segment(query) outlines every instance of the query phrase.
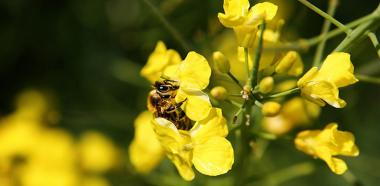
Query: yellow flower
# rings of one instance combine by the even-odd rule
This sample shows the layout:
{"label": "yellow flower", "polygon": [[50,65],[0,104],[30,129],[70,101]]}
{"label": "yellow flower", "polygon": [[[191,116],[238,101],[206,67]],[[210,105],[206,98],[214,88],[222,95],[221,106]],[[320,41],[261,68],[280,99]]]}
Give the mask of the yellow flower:
{"label": "yellow flower", "polygon": [[309,124],[319,115],[320,110],[319,106],[300,97],[296,97],[287,101],[283,104],[279,114],[273,117],[264,117],[262,121],[263,127],[266,131],[277,135],[281,135],[286,133],[298,126]]}
{"label": "yellow flower", "polygon": [[343,174],[347,169],[347,164],[341,159],[333,157],[338,155],[349,156],[359,156],[359,150],[355,144],[355,140],[353,134],[349,132],[343,131],[339,131],[337,123],[331,123],[322,130],[308,130],[300,132],[297,136],[295,140],[295,144],[297,149],[303,152],[312,156],[317,157],[325,161],[329,167],[334,173],[339,174]]}
{"label": "yellow flower", "polygon": [[[184,61],[175,69],[169,69],[165,75],[169,77],[173,80],[178,80],[180,85],[175,98],[177,103],[180,102],[185,101],[182,107],[187,116],[192,120],[197,121],[204,119],[208,114],[212,107],[208,95],[201,91],[208,86],[211,73],[211,69],[206,59],[201,55],[195,52],[189,52]],[[175,72],[172,71],[175,70]]]}
{"label": "yellow flower", "polygon": [[162,41],[158,41],[158,42],[155,49],[150,55],[148,59],[147,63],[143,68],[140,73],[142,76],[146,78],[152,83],[159,79],[160,77],[167,67],[178,64],[180,63],[182,59],[181,58],[177,51],[171,49],[167,49],[165,45]]}
{"label": "yellow flower", "polygon": [[307,72],[297,83],[298,86],[301,90],[301,95],[306,98],[321,106],[324,106],[326,101],[330,105],[337,108],[341,108],[345,106],[346,102],[339,98],[339,92],[338,88],[347,86],[354,83],[358,81],[353,74],[354,68],[350,60],[350,54],[342,52],[336,52],[329,55],[323,63],[320,69],[314,67]]}
{"label": "yellow flower", "polygon": [[82,181],[80,185],[83,186],[108,186],[112,185],[104,178],[99,176],[87,176],[83,178],[82,177]]}
{"label": "yellow flower", "polygon": [[224,26],[229,28],[233,28],[238,40],[239,45],[243,47],[251,47],[256,37],[257,26],[264,20],[268,21],[273,19],[276,14],[278,7],[271,3],[267,2],[259,3],[249,9],[250,4],[248,0],[224,0],[224,4],[223,6],[225,13],[218,13],[219,20]]}
{"label": "yellow flower", "polygon": [[134,124],[135,128],[135,134],[132,142],[129,147],[129,157],[132,164],[138,172],[143,173],[147,173],[154,169],[163,158],[164,152],[159,141],[158,141],[150,123],[153,118],[152,113],[148,111],[144,111],[137,117]]}
{"label": "yellow flower", "polygon": [[79,160],[82,166],[82,168],[88,171],[99,173],[105,172],[116,166],[118,162],[118,151],[116,147],[109,138],[100,133],[93,131],[88,131],[81,136],[78,146],[79,156]]}
{"label": "yellow flower", "polygon": [[271,101],[269,101],[265,103],[262,106],[262,114],[265,116],[271,117],[275,116],[280,112],[281,106],[279,103]]}
{"label": "yellow flower", "polygon": [[284,57],[277,62],[275,70],[278,73],[286,73],[291,76],[297,76],[303,73],[303,64],[302,60],[300,56],[297,52],[293,51],[290,51],[286,53]]}
{"label": "yellow flower", "polygon": [[225,173],[231,169],[234,159],[233,149],[229,141],[225,138],[228,133],[227,124],[225,119],[222,115],[221,109],[213,108],[209,114],[208,117],[203,120],[195,123],[191,131],[177,130],[174,124],[163,118],[156,118],[152,123],[153,128],[166,153],[167,157],[173,162],[181,176],[186,180],[191,180],[195,177],[192,167],[193,164],[198,171],[205,175],[214,176],[220,175]]}

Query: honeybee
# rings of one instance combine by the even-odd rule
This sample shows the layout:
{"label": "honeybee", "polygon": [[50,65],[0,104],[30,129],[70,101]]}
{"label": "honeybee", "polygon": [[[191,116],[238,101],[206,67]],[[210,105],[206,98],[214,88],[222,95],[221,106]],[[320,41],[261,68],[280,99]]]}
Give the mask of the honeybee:
{"label": "honeybee", "polygon": [[186,116],[184,111],[179,107],[187,100],[177,103],[176,104],[175,97],[179,88],[179,85],[177,81],[164,79],[166,80],[160,81],[156,81],[152,86],[154,89],[150,92],[148,96],[147,103],[148,110],[152,112],[156,118],[159,117],[165,118],[175,124],[176,128],[182,130],[189,130],[192,126],[191,120]]}

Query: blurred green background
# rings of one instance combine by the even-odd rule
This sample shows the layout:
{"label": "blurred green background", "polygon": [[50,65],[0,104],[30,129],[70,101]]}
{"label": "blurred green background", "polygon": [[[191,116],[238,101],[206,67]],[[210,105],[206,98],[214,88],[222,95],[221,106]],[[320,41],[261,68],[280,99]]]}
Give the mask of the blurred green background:
{"label": "blurred green background", "polygon": [[[146,94],[150,88],[148,82],[138,74],[158,40],[164,41],[169,48],[177,49],[184,58],[187,52],[168,30],[144,0],[73,0],[59,1],[37,0],[2,0],[0,4],[0,83],[0,115],[5,116],[12,112],[15,96],[26,88],[32,88],[45,91],[53,96],[61,116],[60,126],[75,135],[90,129],[100,131],[111,138],[118,146],[126,151],[134,133],[133,122],[138,113],[146,109]],[[351,131],[355,134],[361,153],[358,158],[345,158],[351,170],[364,185],[378,185],[380,178],[380,125],[379,120],[380,86],[360,82],[341,91],[342,98],[347,100],[348,106],[344,109],[324,108],[320,119],[313,128],[321,128],[326,124],[333,121],[340,123],[340,128]],[[217,22],[217,13],[222,11],[223,0],[150,0],[154,5],[189,44],[189,48],[207,56],[213,49],[211,44],[218,35],[225,30]],[[332,173],[322,161],[316,161],[295,149],[291,141],[276,141],[271,143],[263,161],[254,166],[264,168],[267,173],[308,160],[313,161],[317,166],[317,170],[311,174],[284,182],[280,185],[350,185],[345,179]],[[169,161],[164,161],[150,176],[137,176],[128,162],[126,153],[124,153],[125,164],[119,169],[107,176],[113,185],[153,185],[157,179],[156,185],[203,185],[212,184],[219,185],[223,183],[223,176],[219,179],[198,175],[195,181],[188,183],[182,182]],[[286,22],[282,39],[294,40],[298,38],[308,38],[319,35],[323,19],[299,3],[295,0],[274,0],[282,11]],[[380,76],[380,61],[371,43],[366,40],[354,47],[351,53],[356,72],[374,76]],[[341,0],[335,17],[342,22],[346,23],[368,14],[376,8],[379,0]],[[329,41],[326,50],[331,51],[345,37],[341,35]],[[306,66],[310,66],[314,52],[313,48],[306,52],[302,53]],[[327,6],[327,0],[320,0],[312,2],[324,10]]]}

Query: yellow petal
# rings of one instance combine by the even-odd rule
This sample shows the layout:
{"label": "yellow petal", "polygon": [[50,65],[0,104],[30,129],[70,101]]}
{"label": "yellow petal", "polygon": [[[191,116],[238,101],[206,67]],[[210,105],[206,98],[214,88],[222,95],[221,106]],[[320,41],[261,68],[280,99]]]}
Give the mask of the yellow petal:
{"label": "yellow petal", "polygon": [[183,104],[182,109],[183,107],[184,111],[189,118],[194,121],[199,121],[207,117],[212,107],[211,103],[207,95],[208,94],[206,94],[199,90],[182,89],[182,87],[181,86],[177,93],[176,97],[176,101],[178,102],[182,101],[186,99],[186,100]]}
{"label": "yellow petal", "polygon": [[192,169],[192,164],[191,160],[192,156],[192,152],[191,137],[187,131],[180,131],[176,129],[175,125],[171,122],[163,118],[157,118],[152,121],[152,125],[157,137],[165,151],[167,156],[173,163],[176,167],[182,177],[186,180],[192,180],[194,177],[194,173]]}
{"label": "yellow petal", "polygon": [[300,132],[297,136],[295,140],[295,144],[298,149],[308,154],[321,159],[325,161],[333,172],[337,174],[343,174],[347,169],[347,165],[343,160],[333,157],[334,156],[338,155],[353,156],[357,156],[359,152],[354,142],[354,137],[350,132],[340,131],[336,128],[339,126],[335,123],[331,123],[322,130],[309,130]]}
{"label": "yellow petal", "polygon": [[198,144],[194,147],[193,154],[193,162],[196,169],[203,174],[213,176],[223,174],[230,170],[234,161],[233,149],[229,141],[223,137],[215,136],[210,138],[202,144]]}
{"label": "yellow petal", "polygon": [[173,64],[175,65],[170,65],[165,68],[162,73],[163,76],[166,77],[171,80],[177,80],[179,77],[179,64]]}
{"label": "yellow petal", "polygon": [[322,78],[335,84],[338,88],[353,84],[358,81],[353,74],[354,68],[351,61],[350,60],[350,54],[342,52],[336,52],[329,55],[328,56],[323,63],[319,72],[319,78]]}
{"label": "yellow petal", "polygon": [[313,67],[307,72],[298,80],[297,85],[297,86],[301,88],[308,82],[312,80],[312,78],[313,78],[317,75],[318,71],[318,68],[317,67]]}
{"label": "yellow petal", "polygon": [[225,13],[218,13],[218,17],[220,21],[224,26],[228,27],[232,27],[237,26],[243,24],[245,20],[245,16],[246,16],[250,5],[248,0],[224,0],[223,8]]}
{"label": "yellow petal", "polygon": [[155,49],[151,54],[148,59],[147,63],[142,69],[140,73],[143,77],[147,78],[150,82],[153,82],[159,79],[162,73],[167,66],[180,63],[181,59],[180,55],[175,50],[171,50],[171,49],[167,50],[165,44],[161,41],[160,40],[157,44]]}
{"label": "yellow petal", "polygon": [[201,55],[195,52],[189,52],[187,56],[184,61],[180,64],[179,71],[179,75],[180,85],[182,88],[189,89],[197,89],[201,90],[205,89],[208,85],[211,74],[211,69],[206,59]]}
{"label": "yellow petal", "polygon": [[300,57],[298,53],[294,51],[289,51],[278,63],[275,70],[276,70],[277,73],[286,73],[291,76],[296,76],[300,75],[303,71],[303,64]]}
{"label": "yellow petal", "polygon": [[222,114],[222,110],[218,108],[212,108],[208,116],[204,119],[196,123],[192,129],[191,128],[190,134],[194,143],[198,143],[202,141],[207,140],[211,137],[216,136],[224,137],[228,135],[227,121],[226,120],[223,116]]}
{"label": "yellow petal", "polygon": [[331,83],[326,81],[322,81],[314,82],[313,81],[308,83],[303,87],[301,89],[301,95],[305,97],[307,99],[321,106],[324,106],[324,103],[320,101],[322,100],[326,102],[330,105],[336,108],[341,108],[345,107],[346,103],[345,101],[339,98],[339,91],[335,85]]}
{"label": "yellow petal", "polygon": [[263,19],[265,19],[267,21],[269,21],[273,19],[277,12],[278,8],[277,6],[272,3],[266,2],[262,2],[264,3],[258,3],[252,7],[249,11],[248,17],[249,17],[248,24],[252,24],[254,22],[260,21]]}
{"label": "yellow petal", "polygon": [[359,151],[356,145],[355,144],[355,139],[354,135],[350,132],[344,131],[339,131],[338,128],[338,124],[334,123],[329,123],[321,133],[319,136],[320,139],[324,139],[327,142],[334,144],[330,146],[333,155],[358,156],[359,155]]}
{"label": "yellow petal", "polygon": [[147,173],[156,167],[161,160],[163,156],[163,150],[159,141],[158,141],[150,123],[153,118],[152,113],[145,111],[139,115],[135,121],[135,134],[132,142],[129,147],[129,154],[130,160],[132,164],[138,172],[143,173]]}
{"label": "yellow petal", "polygon": [[236,36],[238,45],[241,47],[250,48],[254,46],[255,41],[257,33],[257,28],[254,26],[248,26],[244,25],[242,26],[237,26],[233,28]]}

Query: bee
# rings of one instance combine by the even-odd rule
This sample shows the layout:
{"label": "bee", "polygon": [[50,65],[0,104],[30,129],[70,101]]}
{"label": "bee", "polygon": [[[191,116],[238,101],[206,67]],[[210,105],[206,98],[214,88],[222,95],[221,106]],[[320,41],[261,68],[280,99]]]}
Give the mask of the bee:
{"label": "bee", "polygon": [[177,103],[176,104],[175,97],[179,88],[179,85],[177,81],[164,79],[166,80],[161,81],[157,81],[152,85],[153,89],[150,92],[148,96],[147,103],[148,110],[152,112],[155,118],[161,117],[166,119],[170,121],[175,125],[177,129],[184,130],[189,130],[192,126],[191,120],[187,117],[185,113],[180,107],[187,100]]}

